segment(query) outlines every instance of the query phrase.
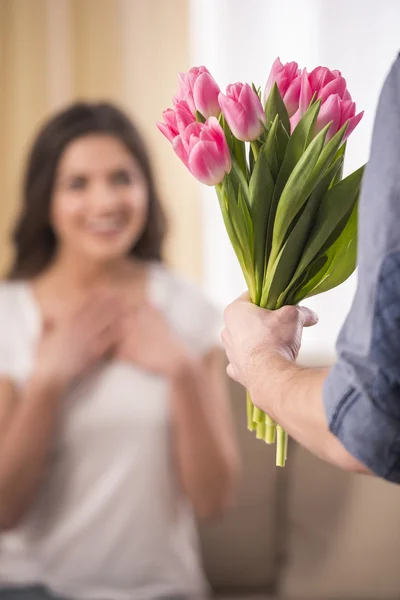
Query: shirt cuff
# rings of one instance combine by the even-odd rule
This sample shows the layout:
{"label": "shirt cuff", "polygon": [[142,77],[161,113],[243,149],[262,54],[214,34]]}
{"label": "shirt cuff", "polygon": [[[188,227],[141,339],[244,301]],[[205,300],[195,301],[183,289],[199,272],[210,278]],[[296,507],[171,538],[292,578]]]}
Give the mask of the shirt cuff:
{"label": "shirt cuff", "polygon": [[378,476],[394,483],[400,483],[400,422],[391,416],[386,414],[374,404],[373,398],[364,390],[351,383],[346,367],[343,363],[337,363],[332,369],[324,383],[323,396],[324,405],[330,431],[338,438],[348,452]]}

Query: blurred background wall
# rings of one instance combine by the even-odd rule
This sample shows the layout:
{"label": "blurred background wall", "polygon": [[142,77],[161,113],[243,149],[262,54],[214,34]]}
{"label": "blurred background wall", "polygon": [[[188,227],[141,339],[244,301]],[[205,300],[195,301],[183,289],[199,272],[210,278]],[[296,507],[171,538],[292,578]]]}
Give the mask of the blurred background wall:
{"label": "blurred background wall", "polygon": [[23,163],[29,143],[41,122],[53,111],[76,99],[108,99],[116,102],[132,116],[144,135],[151,152],[160,188],[171,222],[171,229],[167,245],[167,258],[174,267],[194,279],[199,279],[201,264],[199,215],[201,206],[195,199],[198,189],[193,179],[175,157],[168,144],[156,128],[156,122],[165,108],[170,105],[177,81],[177,73],[190,68],[188,17],[189,6],[187,0],[0,0],[0,273],[4,274],[13,253],[8,238],[11,225],[18,211]]}

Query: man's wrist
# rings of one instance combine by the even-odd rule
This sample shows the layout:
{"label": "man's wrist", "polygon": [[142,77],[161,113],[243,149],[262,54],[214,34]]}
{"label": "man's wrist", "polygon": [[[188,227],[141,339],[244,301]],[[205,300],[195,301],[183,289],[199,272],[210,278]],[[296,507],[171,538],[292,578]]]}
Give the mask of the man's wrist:
{"label": "man's wrist", "polygon": [[282,406],[282,400],[289,394],[291,389],[296,385],[295,381],[302,368],[294,362],[278,354],[268,354],[257,361],[257,367],[255,367],[250,378],[249,389],[252,400],[270,415],[274,419],[279,412]]}

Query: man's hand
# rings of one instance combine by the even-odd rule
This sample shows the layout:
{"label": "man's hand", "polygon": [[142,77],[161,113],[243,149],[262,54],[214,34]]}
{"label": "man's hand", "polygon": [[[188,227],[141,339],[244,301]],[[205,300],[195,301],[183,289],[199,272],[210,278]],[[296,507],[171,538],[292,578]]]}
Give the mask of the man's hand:
{"label": "man's hand", "polygon": [[241,296],[226,308],[224,313],[225,327],[222,333],[222,338],[229,362],[227,370],[229,376],[249,389],[259,374],[265,376],[265,370],[270,359],[277,359],[291,361],[295,360],[299,352],[303,327],[311,326],[317,323],[318,317],[314,312],[307,308],[294,306],[287,306],[275,311],[271,311],[257,307],[251,303],[247,293]]}

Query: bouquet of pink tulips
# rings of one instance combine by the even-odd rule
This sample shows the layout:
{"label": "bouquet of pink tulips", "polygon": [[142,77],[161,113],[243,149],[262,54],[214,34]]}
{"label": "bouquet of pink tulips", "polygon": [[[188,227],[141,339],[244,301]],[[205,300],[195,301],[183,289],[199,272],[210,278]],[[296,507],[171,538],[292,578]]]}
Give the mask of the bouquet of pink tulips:
{"label": "bouquet of pink tulips", "polygon": [[[294,62],[283,65],[278,57],[274,64],[263,92],[253,85],[238,83],[228,86],[224,95],[206,67],[192,68],[188,73],[179,75],[179,93],[173,100],[174,107],[163,112],[164,122],[157,124],[160,130],[172,144],[174,151],[194,176],[202,183],[215,187],[227,232],[242,269],[252,302],[264,308],[273,309],[296,304],[308,297],[328,290],[344,282],[356,268],[357,204],[363,171],[363,167],[346,177],[342,177],[346,140],[362,118],[363,112],[356,114],[356,107],[340,72],[319,66],[309,73]],[[249,396],[247,402],[248,428],[268,443],[277,443],[276,465],[284,466],[287,455],[287,434],[264,413],[253,405]]]}

